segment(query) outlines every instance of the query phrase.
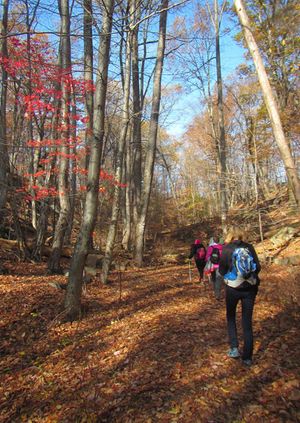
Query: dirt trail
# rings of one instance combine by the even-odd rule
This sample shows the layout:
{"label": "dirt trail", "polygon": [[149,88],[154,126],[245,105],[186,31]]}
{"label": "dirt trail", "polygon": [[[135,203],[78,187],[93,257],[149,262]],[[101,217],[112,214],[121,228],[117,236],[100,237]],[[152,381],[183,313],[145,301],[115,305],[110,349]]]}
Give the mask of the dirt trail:
{"label": "dirt trail", "polygon": [[180,422],[184,423],[205,422],[299,422],[300,389],[299,378],[299,314],[297,284],[300,268],[284,269],[275,266],[264,270],[254,318],[255,344],[254,366],[245,369],[239,361],[226,358],[227,344],[224,301],[215,301],[210,288],[189,283],[188,266],[173,266],[132,272],[114,273],[112,284],[103,288],[93,282],[84,300],[86,311],[82,322],[59,324],[59,316],[63,295],[48,285],[48,281],[56,281],[61,278],[43,276],[44,266],[29,265],[22,269],[14,268],[15,276],[0,276],[1,312],[1,355],[0,422],[106,422],[133,423]]}

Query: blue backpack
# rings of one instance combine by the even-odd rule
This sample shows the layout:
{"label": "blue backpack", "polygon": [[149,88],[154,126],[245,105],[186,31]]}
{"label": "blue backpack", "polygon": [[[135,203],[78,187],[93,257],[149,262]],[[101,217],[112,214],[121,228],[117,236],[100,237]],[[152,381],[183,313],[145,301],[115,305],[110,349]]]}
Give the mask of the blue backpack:
{"label": "blue backpack", "polygon": [[236,248],[232,256],[232,261],[233,265],[235,268],[238,276],[243,277],[246,281],[252,274],[252,273],[256,271],[256,264],[253,257],[248,248],[240,247],[241,248]]}
{"label": "blue backpack", "polygon": [[230,271],[224,276],[224,280],[227,285],[234,287],[238,287],[242,282],[246,281],[253,285],[257,284],[257,278],[255,274],[257,267],[253,257],[251,253],[248,248],[244,247],[239,247],[234,250],[232,257],[232,265]]}

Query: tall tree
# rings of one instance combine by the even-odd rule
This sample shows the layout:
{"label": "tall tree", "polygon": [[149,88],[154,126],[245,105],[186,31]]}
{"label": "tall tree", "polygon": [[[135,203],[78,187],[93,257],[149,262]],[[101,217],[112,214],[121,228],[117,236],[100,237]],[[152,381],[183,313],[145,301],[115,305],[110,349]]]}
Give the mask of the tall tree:
{"label": "tall tree", "polygon": [[[33,90],[33,74],[32,51],[32,26],[35,21],[37,12],[39,5],[39,0],[33,5],[28,2],[30,1],[26,0],[24,2],[26,13],[26,53],[28,64],[28,79],[27,83],[28,89],[28,94],[30,99],[32,98]],[[36,229],[38,216],[37,209],[37,203],[35,199],[34,191],[32,187],[35,185],[35,178],[34,176],[37,171],[37,169],[41,151],[40,148],[31,148],[30,179],[30,183],[32,196],[31,205],[32,226]],[[27,137],[28,141],[34,140],[34,133],[33,114],[29,114],[27,121]]]}
{"label": "tall tree", "polygon": [[[124,161],[124,151],[128,129],[129,121],[129,104],[130,92],[131,70],[131,38],[130,23],[129,21],[126,32],[125,63],[123,69],[123,100],[121,122],[121,132],[117,144],[115,171],[115,177],[114,194],[112,207],[111,220],[106,243],[105,256],[102,263],[102,272],[101,276],[103,284],[107,282],[108,273],[111,264],[113,249],[115,241],[118,221],[120,206],[120,189],[122,180]],[[130,0],[128,2],[130,5]]]}
{"label": "tall tree", "polygon": [[141,203],[139,209],[138,221],[136,226],[135,243],[135,260],[138,265],[141,266],[143,261],[144,239],[147,216],[151,191],[156,150],[159,115],[161,96],[161,84],[165,51],[167,18],[168,4],[168,0],[162,0],[160,7],[159,36],[157,49],[156,60],[153,83],[153,89],[151,115],[146,151],[145,165],[144,168],[142,193],[141,198]]}
{"label": "tall tree", "polygon": [[89,242],[94,226],[95,219],[97,211],[99,184],[99,176],[101,155],[103,144],[105,109],[107,89],[109,59],[111,40],[111,33],[114,5],[114,0],[104,0],[102,6],[103,15],[101,32],[99,37],[98,62],[94,103],[94,114],[93,135],[91,140],[89,165],[88,170],[87,191],[85,200],[83,217],[78,238],[75,247],[70,269],[68,286],[65,299],[65,307],[67,315],[70,320],[76,319],[80,315],[81,309],[80,305],[81,303],[82,281],[85,262],[88,251]]}
{"label": "tall tree", "polygon": [[222,14],[224,8],[225,2],[224,2],[220,13],[219,8],[218,0],[214,0],[214,20],[215,36],[216,58],[217,82],[217,101],[218,123],[218,156],[219,178],[220,212],[223,229],[225,230],[224,224],[225,225],[227,213],[227,209],[226,168],[226,148],[225,125],[224,118],[223,95],[223,86],[221,66],[220,41],[220,29],[221,21],[220,17]]}
{"label": "tall tree", "polygon": [[[87,88],[93,84],[93,42],[92,25],[93,17],[92,4],[91,0],[84,0],[84,79]],[[90,140],[93,128],[93,92],[90,88],[85,94],[85,107],[88,119],[86,127],[86,143],[87,153],[89,153]],[[89,154],[87,154],[86,157],[86,167],[88,167],[88,162]]]}
{"label": "tall tree", "polygon": [[265,68],[261,55],[251,29],[251,24],[246,11],[244,4],[242,0],[234,0],[235,7],[244,32],[245,38],[255,66],[257,74],[263,94],[265,103],[267,108],[271,123],[275,140],[278,146],[286,171],[287,176],[298,208],[300,208],[300,183],[297,172],[296,166],[293,160],[287,139],[284,134],[277,103],[274,96]]}
{"label": "tall tree", "polygon": [[9,165],[7,149],[6,122],[6,114],[7,92],[7,73],[3,61],[8,58],[7,43],[8,19],[9,0],[3,0],[2,5],[0,27],[1,38],[0,39],[1,69],[0,105],[0,217],[1,217],[6,203],[7,191],[7,177],[9,170]]}
{"label": "tall tree", "polygon": [[51,273],[60,273],[60,263],[61,253],[65,236],[69,222],[70,206],[68,178],[69,168],[69,147],[70,125],[70,97],[71,75],[71,56],[70,33],[70,15],[69,0],[59,0],[59,9],[61,20],[61,46],[60,50],[62,67],[61,70],[61,89],[62,93],[61,108],[62,145],[59,149],[59,163],[58,184],[59,206],[60,204],[59,217],[55,229],[51,255],[48,262],[48,268]]}
{"label": "tall tree", "polygon": [[[142,158],[141,126],[142,112],[140,84],[139,55],[139,23],[138,25],[141,13],[140,9],[141,7],[137,0],[133,0],[131,6],[131,14],[133,18],[132,41],[132,110],[133,114],[132,121],[132,163],[128,164],[132,169],[133,173],[130,185],[130,191],[126,194],[132,195],[133,203],[133,222],[137,223],[138,214],[141,198],[142,174],[142,170],[141,166]],[[130,222],[126,222],[125,243],[128,247],[131,233],[131,214],[127,207],[127,218]]]}

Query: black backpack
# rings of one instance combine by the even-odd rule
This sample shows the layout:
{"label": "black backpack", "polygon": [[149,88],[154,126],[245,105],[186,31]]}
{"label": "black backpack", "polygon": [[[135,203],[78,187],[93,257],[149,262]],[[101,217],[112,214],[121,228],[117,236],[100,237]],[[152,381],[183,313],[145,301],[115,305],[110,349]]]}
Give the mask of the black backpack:
{"label": "black backpack", "polygon": [[218,248],[214,247],[213,246],[212,254],[211,252],[210,260],[212,264],[219,264],[220,260],[220,250]]}

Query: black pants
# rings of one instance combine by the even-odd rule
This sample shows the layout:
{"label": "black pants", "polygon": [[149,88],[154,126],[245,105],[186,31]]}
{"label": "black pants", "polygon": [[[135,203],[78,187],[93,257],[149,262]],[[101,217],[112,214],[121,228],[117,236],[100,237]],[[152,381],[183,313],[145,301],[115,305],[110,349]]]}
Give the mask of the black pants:
{"label": "black pants", "polygon": [[237,289],[226,286],[226,309],[228,333],[230,345],[231,348],[238,347],[238,342],[236,322],[236,311],[239,300],[241,300],[242,306],[242,319],[243,337],[244,343],[243,347],[242,360],[251,359],[253,351],[253,341],[252,318],[254,305],[257,292],[257,286],[252,287],[248,290]]}
{"label": "black pants", "polygon": [[195,260],[195,261],[199,274],[200,277],[203,278],[203,274],[205,265],[206,264],[204,260]]}
{"label": "black pants", "polygon": [[212,272],[211,273],[211,279],[214,291],[215,297],[216,299],[220,299],[221,294],[221,290],[223,281],[223,277],[219,274],[218,269],[217,269]]}

